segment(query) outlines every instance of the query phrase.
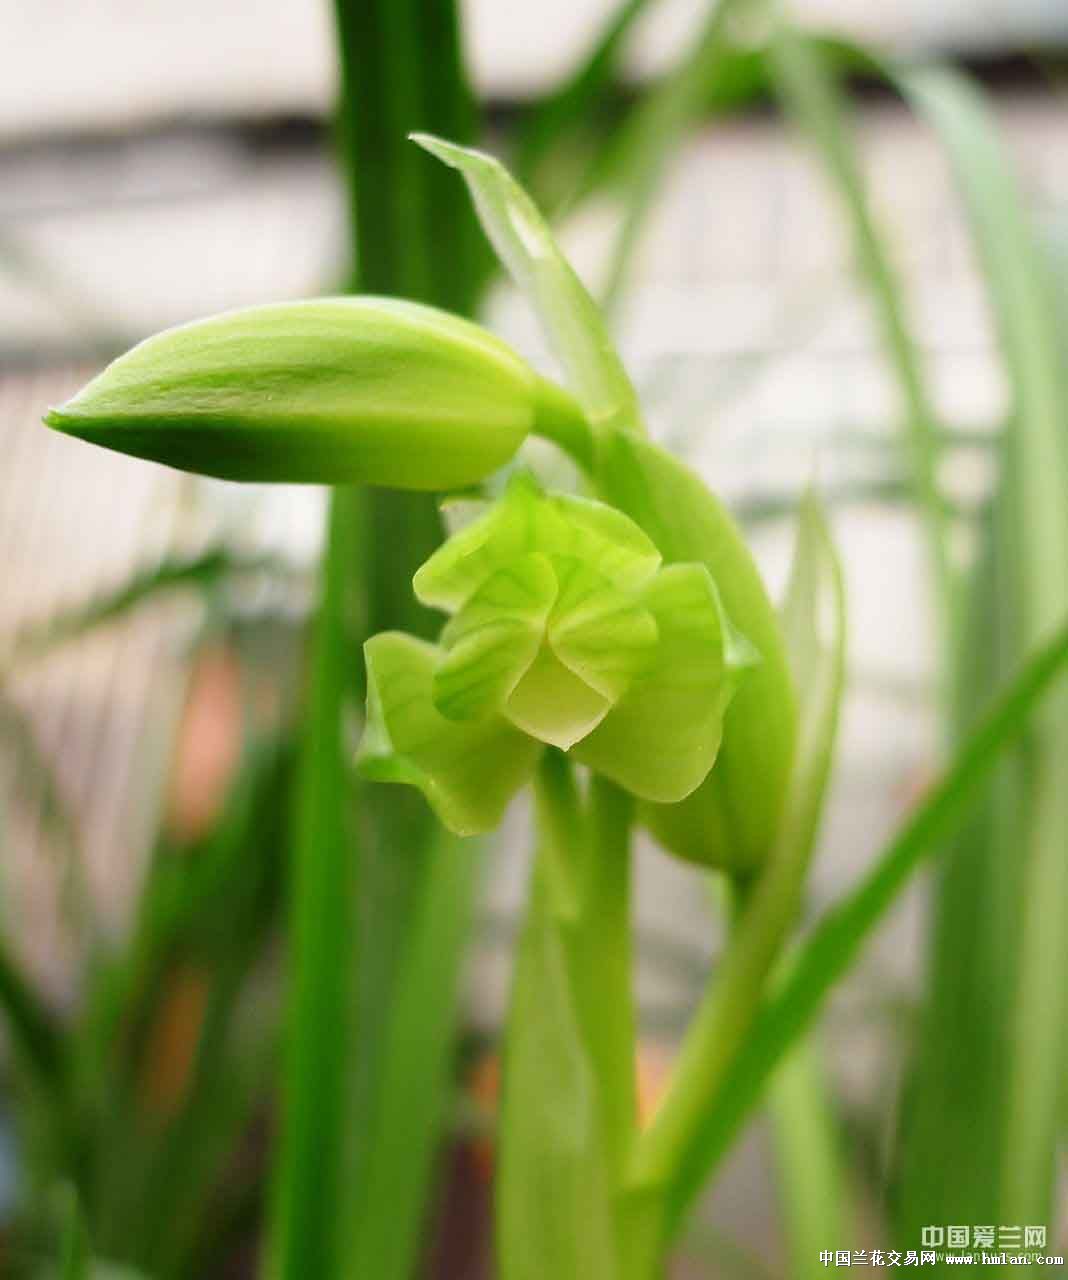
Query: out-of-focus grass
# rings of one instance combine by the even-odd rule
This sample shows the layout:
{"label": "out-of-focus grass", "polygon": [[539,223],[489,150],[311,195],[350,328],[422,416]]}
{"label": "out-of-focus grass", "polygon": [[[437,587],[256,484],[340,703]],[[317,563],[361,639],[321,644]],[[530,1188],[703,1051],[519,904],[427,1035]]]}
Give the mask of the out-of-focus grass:
{"label": "out-of-focus grass", "polygon": [[[971,964],[987,976],[994,1009],[968,1035],[978,1054],[965,1068],[983,1124],[985,1186],[965,1185],[963,1209],[982,1208],[975,1221],[1050,1223],[1068,1051],[1068,988],[1064,940],[1068,921],[1068,690],[1063,681],[1038,718],[1020,762],[998,789],[990,840],[977,840],[966,883],[976,909],[971,920],[961,920],[958,876],[956,907],[945,907],[940,950],[943,1004],[931,1007],[930,1033],[954,1010],[952,982],[968,993]],[[909,99],[938,132],[952,162],[975,240],[1013,394],[1013,406],[1003,444],[993,531],[996,593],[981,591],[988,610],[962,643],[965,662],[997,669],[1047,638],[1068,613],[1068,384],[1055,271],[1033,227],[994,120],[974,86],[949,71],[931,70],[908,74],[902,82]],[[955,1183],[951,1144],[938,1151],[938,1167]],[[952,1139],[931,1112],[937,1141]],[[963,687],[960,717],[966,719],[969,694]],[[972,989],[970,1012],[983,1010]]]}

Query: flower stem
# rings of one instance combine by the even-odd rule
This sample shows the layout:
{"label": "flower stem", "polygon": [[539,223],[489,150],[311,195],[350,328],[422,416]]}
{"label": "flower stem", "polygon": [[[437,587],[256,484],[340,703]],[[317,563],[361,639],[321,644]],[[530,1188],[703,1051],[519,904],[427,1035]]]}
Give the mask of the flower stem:
{"label": "flower stem", "polygon": [[561,752],[546,753],[536,781],[537,809],[540,827],[552,837],[544,843],[554,908],[566,938],[569,981],[599,1095],[599,1108],[612,1167],[621,1174],[631,1145],[636,1123],[635,1069],[635,1024],[632,987],[632,954],[630,930],[630,832],[634,802],[628,794],[600,777],[591,778],[589,815],[583,812],[570,764]]}

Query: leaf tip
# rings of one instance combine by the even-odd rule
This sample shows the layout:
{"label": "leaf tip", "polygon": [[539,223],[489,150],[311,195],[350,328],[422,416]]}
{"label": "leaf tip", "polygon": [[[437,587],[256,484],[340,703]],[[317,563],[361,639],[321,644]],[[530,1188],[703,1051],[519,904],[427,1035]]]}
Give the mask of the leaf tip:
{"label": "leaf tip", "polygon": [[407,135],[409,140],[451,167],[458,167],[458,160],[464,149],[433,134],[420,131],[412,131]]}

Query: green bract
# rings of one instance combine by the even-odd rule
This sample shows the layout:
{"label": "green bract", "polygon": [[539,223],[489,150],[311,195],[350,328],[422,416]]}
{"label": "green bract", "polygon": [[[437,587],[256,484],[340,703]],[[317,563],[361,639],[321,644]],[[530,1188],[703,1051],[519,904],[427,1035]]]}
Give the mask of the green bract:
{"label": "green bract", "polygon": [[593,500],[543,492],[532,478],[518,474],[501,500],[437,551],[414,576],[417,598],[452,615],[435,647],[392,632],[373,638],[366,647],[369,680],[368,729],[359,755],[365,774],[419,786],[447,825],[466,834],[496,825],[509,798],[526,779],[542,745],[556,746],[643,799],[667,804],[681,800],[699,786],[715,762],[726,708],[740,671],[754,661],[754,650],[730,627],[709,569],[697,564],[662,566],[655,544],[626,515]]}
{"label": "green bract", "polygon": [[410,489],[446,489],[478,482],[509,461],[531,430],[556,432],[583,418],[570,395],[540,377],[504,343],[477,325],[434,308],[394,299],[355,297],[285,303],[232,312],[167,331],[134,347],[44,420],[53,427],[100,445],[191,471],[237,480],[378,484]]}
{"label": "green bract", "polygon": [[740,688],[726,720],[722,749],[714,771],[679,804],[647,804],[641,817],[664,847],[689,860],[748,874],[765,864],[776,839],[795,756],[797,729],[797,697],[787,660],[781,627],[742,535],[723,505],[689,467],[648,440],[616,432],[603,449],[599,477],[601,492],[640,526],[669,565],[699,563],[713,577],[726,610],[760,659]]}

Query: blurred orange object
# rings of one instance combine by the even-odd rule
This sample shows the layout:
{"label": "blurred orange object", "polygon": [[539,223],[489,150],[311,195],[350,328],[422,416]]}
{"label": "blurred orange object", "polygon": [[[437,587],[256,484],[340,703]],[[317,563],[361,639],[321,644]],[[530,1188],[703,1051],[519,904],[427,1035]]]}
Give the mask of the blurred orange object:
{"label": "blurred orange object", "polygon": [[148,1040],[142,1081],[143,1097],[146,1108],[156,1119],[167,1120],[178,1108],[184,1099],[195,1060],[209,994],[208,975],[199,968],[188,964],[172,972]]}
{"label": "blurred orange object", "polygon": [[219,643],[204,650],[197,660],[190,681],[179,729],[168,799],[166,821],[168,833],[187,844],[204,835],[220,812],[241,754],[243,734],[242,682],[240,665],[233,651]]}
{"label": "blurred orange object", "polygon": [[[488,1181],[492,1178],[494,1161],[494,1133],[501,1086],[500,1055],[494,1050],[488,1050],[476,1059],[468,1075],[467,1094],[474,1108],[478,1122],[477,1131],[471,1142],[471,1149],[478,1171]],[[669,1077],[672,1063],[672,1054],[666,1046],[650,1042],[639,1044],[636,1060],[636,1097],[639,1127],[644,1128],[648,1125],[662,1096]]]}

